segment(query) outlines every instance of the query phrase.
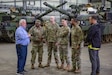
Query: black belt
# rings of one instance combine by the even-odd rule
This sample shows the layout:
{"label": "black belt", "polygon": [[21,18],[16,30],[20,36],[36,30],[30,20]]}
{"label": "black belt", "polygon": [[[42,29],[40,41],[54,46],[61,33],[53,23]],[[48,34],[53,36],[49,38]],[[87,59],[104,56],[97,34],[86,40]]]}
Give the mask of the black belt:
{"label": "black belt", "polygon": [[16,44],[17,46],[21,46],[21,44]]}
{"label": "black belt", "polygon": [[16,46],[20,47],[24,46],[28,46],[26,45],[16,44]]}
{"label": "black belt", "polygon": [[15,44],[18,46],[27,46],[27,45]]}

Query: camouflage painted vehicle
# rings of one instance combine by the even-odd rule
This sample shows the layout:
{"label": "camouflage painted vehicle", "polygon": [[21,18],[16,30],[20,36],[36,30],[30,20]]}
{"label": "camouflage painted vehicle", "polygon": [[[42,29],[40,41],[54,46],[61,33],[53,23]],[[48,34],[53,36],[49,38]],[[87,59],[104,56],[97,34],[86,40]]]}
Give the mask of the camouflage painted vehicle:
{"label": "camouflage painted vehicle", "polygon": [[51,5],[46,2],[46,3],[43,4],[45,5],[53,10],[55,10],[67,16],[68,16],[69,19],[72,17],[76,15],[79,15],[77,17],[81,24],[81,26],[85,36],[86,37],[88,29],[89,29],[90,25],[88,20],[89,16],[94,15],[98,15],[100,17],[99,22],[100,23],[101,23],[102,30],[101,28],[102,34],[102,42],[105,42],[103,43],[108,42],[112,42],[112,20],[111,16],[112,18],[111,14],[112,16],[112,11],[104,12],[106,14],[105,18],[100,15],[99,13],[95,14],[91,14],[81,15],[79,14],[81,10],[81,8],[85,6],[86,5],[77,5],[79,6],[75,5],[71,5],[70,8],[71,6],[71,12],[69,13],[66,11],[62,9],[59,9]]}
{"label": "camouflage painted vehicle", "polygon": [[2,12],[1,14],[0,12],[0,39],[6,40],[6,41],[10,42],[14,42],[14,33],[16,29],[17,26],[14,26],[18,24],[16,22],[12,20],[11,16],[10,16],[7,14]]}
{"label": "camouflage painted vehicle", "polygon": [[[47,11],[43,13],[36,16],[32,16],[32,13],[30,11],[26,11],[21,8],[17,8],[11,7],[10,12],[11,13],[4,12],[0,12],[0,39],[7,40],[5,41],[11,42],[15,42],[15,37],[14,39],[15,35],[15,31],[18,26],[18,23],[21,18],[22,18],[26,19],[27,23],[27,32],[34,24],[36,19],[38,19],[42,20],[42,17],[53,11],[54,10],[48,9],[50,10],[45,10]],[[61,6],[62,6],[67,3],[66,1],[61,4],[57,6],[57,8]],[[43,21],[42,23],[44,23]]]}
{"label": "camouflage painted vehicle", "polygon": [[[28,16],[28,14],[27,13],[23,14],[25,13],[21,13],[15,10],[15,8],[11,8],[10,11],[10,13],[4,12],[1,11],[0,14],[0,39],[4,40],[8,42],[15,42],[15,37],[14,39],[15,35],[15,31],[18,26],[18,23],[21,18],[27,19],[26,20],[28,24],[29,27],[30,26],[34,24],[34,19],[36,19],[32,16]],[[26,28],[28,29],[30,27]]]}

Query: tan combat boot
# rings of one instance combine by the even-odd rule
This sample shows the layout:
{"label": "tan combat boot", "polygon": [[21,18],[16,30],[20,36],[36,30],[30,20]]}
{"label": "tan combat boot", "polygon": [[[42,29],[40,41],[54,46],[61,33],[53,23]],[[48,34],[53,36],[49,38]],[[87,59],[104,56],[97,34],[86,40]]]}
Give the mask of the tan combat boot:
{"label": "tan combat boot", "polygon": [[75,72],[76,73],[81,73],[81,70],[80,69],[76,69]]}
{"label": "tan combat boot", "polygon": [[50,67],[50,64],[48,63],[43,67]]}
{"label": "tan combat boot", "polygon": [[59,64],[57,64],[57,68],[60,69]]}
{"label": "tan combat boot", "polygon": [[60,69],[64,69],[64,64],[61,64]]}
{"label": "tan combat boot", "polygon": [[63,69],[69,71],[70,71],[70,65],[68,65]]}
{"label": "tan combat boot", "polygon": [[31,69],[35,69],[34,64],[32,64],[31,67]]}
{"label": "tan combat boot", "polygon": [[38,66],[40,68],[44,68],[44,67],[40,62]]}

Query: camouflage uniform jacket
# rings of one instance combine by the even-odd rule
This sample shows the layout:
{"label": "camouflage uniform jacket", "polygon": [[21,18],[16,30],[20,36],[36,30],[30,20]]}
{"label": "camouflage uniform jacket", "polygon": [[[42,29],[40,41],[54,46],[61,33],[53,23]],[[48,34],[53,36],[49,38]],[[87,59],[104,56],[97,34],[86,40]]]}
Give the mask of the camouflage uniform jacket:
{"label": "camouflage uniform jacket", "polygon": [[68,44],[69,40],[70,28],[67,26],[62,26],[60,29],[58,34],[59,38],[58,40],[59,44]]}
{"label": "camouflage uniform jacket", "polygon": [[71,36],[72,48],[76,46],[76,45],[80,45],[83,39],[83,34],[82,30],[79,25],[75,25],[77,26],[72,26],[71,32]]}
{"label": "camouflage uniform jacket", "polygon": [[38,28],[34,25],[29,31],[29,32],[31,35],[31,40],[33,44],[40,43],[38,44],[42,44],[44,36],[44,32],[42,27]]}
{"label": "camouflage uniform jacket", "polygon": [[49,42],[56,42],[57,40],[57,34],[59,27],[59,25],[57,23],[53,25],[49,22],[47,22],[45,31],[46,33],[46,41]]}

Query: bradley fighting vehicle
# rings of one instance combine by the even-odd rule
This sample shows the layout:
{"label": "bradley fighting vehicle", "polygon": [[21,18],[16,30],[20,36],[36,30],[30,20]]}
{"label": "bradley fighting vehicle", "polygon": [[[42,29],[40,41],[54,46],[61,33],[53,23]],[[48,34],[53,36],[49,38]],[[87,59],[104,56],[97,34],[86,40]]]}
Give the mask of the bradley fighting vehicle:
{"label": "bradley fighting vehicle", "polygon": [[[88,7],[88,3],[87,5],[70,5],[71,11],[69,12],[62,9],[59,9],[51,5],[46,2],[43,4],[45,5],[53,10],[57,11],[67,16],[68,16],[69,19],[74,16],[77,15],[77,19],[79,20],[81,24],[79,25],[81,26],[84,33],[85,38],[86,37],[88,29],[89,29],[90,25],[88,20],[89,16],[93,15],[98,15],[99,17],[99,23],[101,23],[101,27],[102,37],[102,42],[105,42],[103,43],[108,42],[112,42],[112,14],[111,10],[109,11],[102,11],[104,10],[98,11],[98,13],[96,14],[97,13],[93,14],[89,14],[83,15],[79,14],[81,10],[82,11],[85,10],[81,8],[86,7]],[[100,13],[102,12],[106,13],[102,15]]]}
{"label": "bradley fighting vehicle", "polygon": [[29,16],[29,12],[24,12],[26,13],[22,12],[21,13],[22,9],[21,11],[17,10],[13,7],[11,7],[9,13],[8,12],[4,12],[0,11],[0,39],[4,40],[8,42],[14,42],[15,40],[15,31],[18,26],[18,23],[19,19],[24,18],[26,19],[28,23],[32,23],[34,19],[34,17]]}
{"label": "bradley fighting vehicle", "polygon": [[[15,8],[11,8],[10,13],[4,12],[0,12],[0,39],[5,40],[9,42],[15,42],[15,37],[14,39],[15,35],[15,31],[18,26],[18,23],[21,18],[22,18],[26,19],[27,23],[27,32],[34,24],[36,19],[38,19],[42,20],[42,17],[53,11],[54,9],[45,10],[47,11],[43,13],[36,16],[31,16],[31,12],[27,12],[23,10],[20,9],[22,8],[18,8],[18,10],[17,12]],[[57,8],[62,6],[67,3],[66,1],[61,4],[57,6]]]}

